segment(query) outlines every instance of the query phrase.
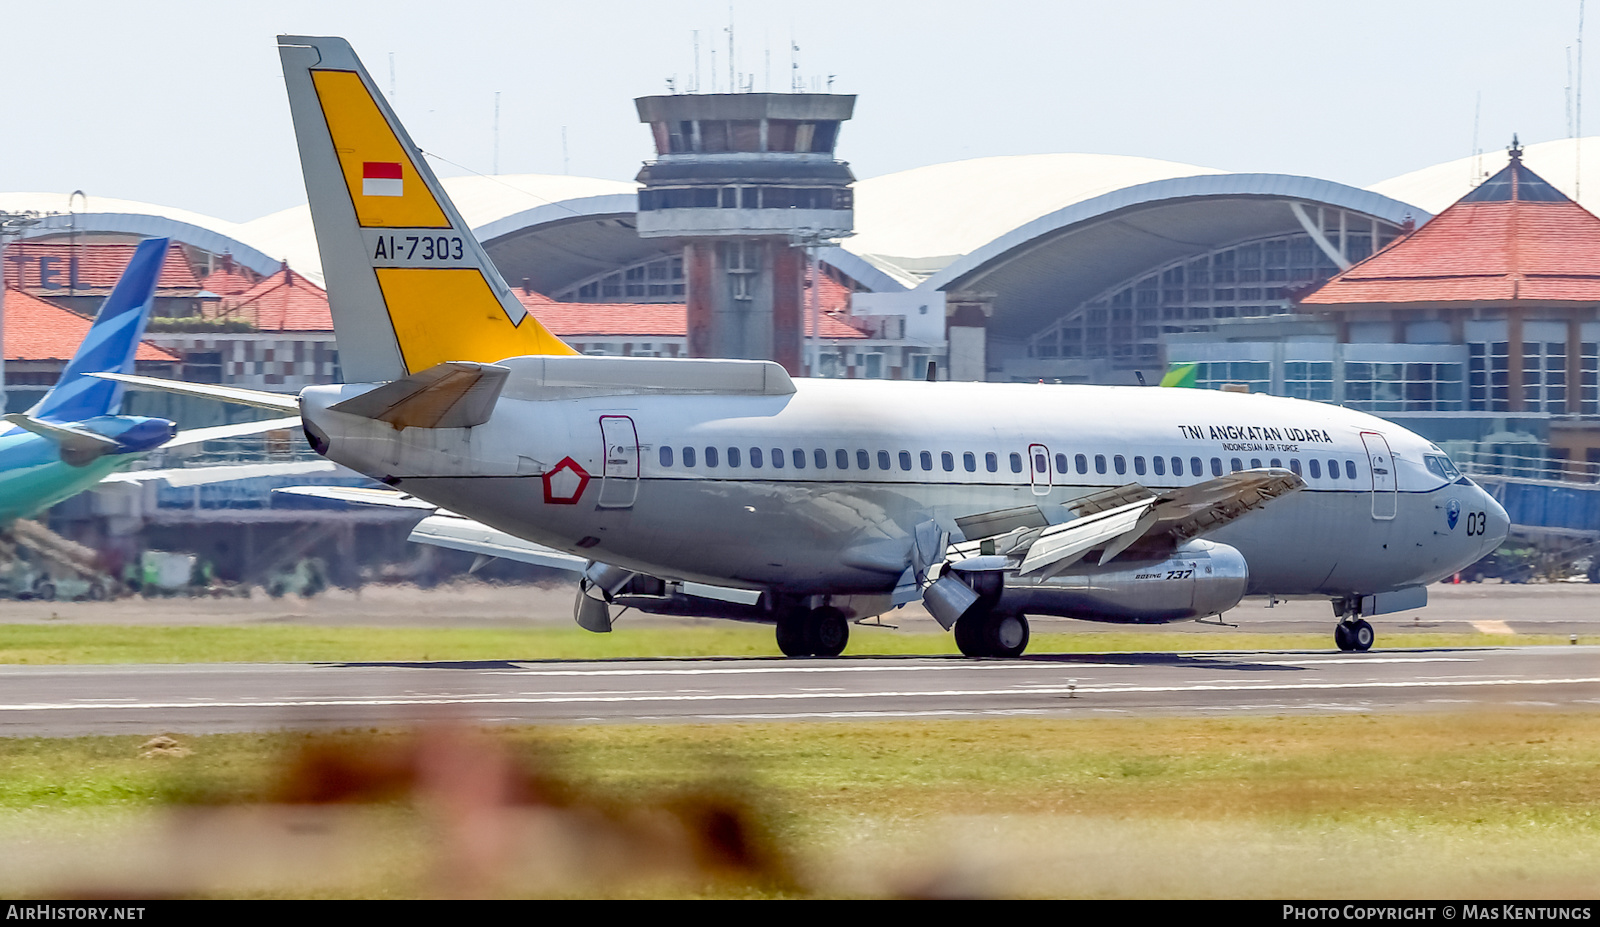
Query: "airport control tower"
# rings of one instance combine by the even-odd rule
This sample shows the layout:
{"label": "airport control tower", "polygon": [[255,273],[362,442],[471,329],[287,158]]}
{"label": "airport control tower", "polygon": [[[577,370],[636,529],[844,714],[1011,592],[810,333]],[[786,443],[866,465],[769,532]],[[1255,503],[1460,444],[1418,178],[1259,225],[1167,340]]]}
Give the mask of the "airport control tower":
{"label": "airport control tower", "polygon": [[851,234],[853,223],[853,177],[847,164],[833,157],[840,125],[852,116],[854,95],[787,93],[656,95],[635,100],[640,119],[652,127],[657,157],[641,169],[637,230],[642,238],[673,238],[683,242],[690,356],[777,360],[792,374],[804,374],[803,340],[808,309],[806,277],[807,248]]}

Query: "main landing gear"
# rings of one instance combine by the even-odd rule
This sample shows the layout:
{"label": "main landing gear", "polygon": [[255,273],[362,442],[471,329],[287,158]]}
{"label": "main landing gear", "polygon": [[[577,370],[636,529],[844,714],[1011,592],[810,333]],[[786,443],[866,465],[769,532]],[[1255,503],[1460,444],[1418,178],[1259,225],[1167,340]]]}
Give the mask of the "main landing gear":
{"label": "main landing gear", "polygon": [[1375,631],[1367,621],[1358,618],[1354,619],[1347,618],[1342,620],[1336,625],[1334,635],[1336,645],[1342,651],[1366,652],[1371,648],[1375,640]]}
{"label": "main landing gear", "polygon": [[961,617],[955,624],[954,635],[958,648],[963,655],[970,657],[1018,657],[1025,651],[1030,638],[1030,629],[1026,617],[1019,613],[1000,612],[990,609],[976,608]]}
{"label": "main landing gear", "polygon": [[797,608],[781,616],[777,622],[776,635],[777,644],[785,656],[794,657],[808,656],[835,657],[841,654],[847,645],[849,634],[849,621],[840,609],[830,606],[814,609]]}

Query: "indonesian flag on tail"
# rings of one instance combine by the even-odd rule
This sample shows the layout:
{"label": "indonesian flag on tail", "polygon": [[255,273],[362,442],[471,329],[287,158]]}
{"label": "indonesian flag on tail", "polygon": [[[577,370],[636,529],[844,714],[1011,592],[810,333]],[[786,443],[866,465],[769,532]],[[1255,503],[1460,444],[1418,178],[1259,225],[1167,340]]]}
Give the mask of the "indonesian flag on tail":
{"label": "indonesian flag on tail", "polygon": [[362,196],[379,196],[400,197],[404,195],[402,165],[397,162],[363,162]]}

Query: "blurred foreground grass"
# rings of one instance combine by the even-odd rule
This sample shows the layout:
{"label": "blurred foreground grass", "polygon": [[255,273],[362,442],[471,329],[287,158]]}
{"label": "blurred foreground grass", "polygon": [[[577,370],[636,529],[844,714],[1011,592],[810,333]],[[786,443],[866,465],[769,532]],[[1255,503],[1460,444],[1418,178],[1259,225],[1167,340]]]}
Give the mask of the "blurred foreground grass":
{"label": "blurred foreground grass", "polygon": [[142,736],[0,741],[0,894],[108,897],[123,894],[238,897],[642,896],[1586,898],[1600,880],[1600,714],[1506,713],[1463,715],[573,726],[184,737],[150,748]]}
{"label": "blurred foreground grass", "polygon": [[[228,662],[328,662],[593,659],[779,655],[770,626],[712,621],[687,621],[670,624],[624,625],[611,634],[593,634],[574,627],[530,627],[517,629],[336,627],[302,625],[186,626],[57,624],[0,624],[0,664],[80,664]],[[1075,652],[1213,650],[1332,650],[1331,634],[1268,634],[1227,631],[1117,631],[1035,634],[1029,647],[1030,654]],[[957,654],[951,635],[856,626],[846,655]],[[1569,639],[1558,636],[1408,632],[1385,634],[1380,628],[1379,649],[1567,644]],[[1600,643],[1600,636],[1587,636],[1580,643]]]}

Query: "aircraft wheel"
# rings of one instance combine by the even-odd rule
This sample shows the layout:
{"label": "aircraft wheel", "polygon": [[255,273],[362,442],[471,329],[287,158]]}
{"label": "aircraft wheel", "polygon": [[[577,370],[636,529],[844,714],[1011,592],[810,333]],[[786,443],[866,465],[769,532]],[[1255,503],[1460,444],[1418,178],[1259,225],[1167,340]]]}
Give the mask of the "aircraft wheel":
{"label": "aircraft wheel", "polygon": [[1030,641],[1030,627],[1025,615],[1008,613],[990,613],[984,627],[986,643],[989,655],[998,657],[1013,658],[1021,656]]}
{"label": "aircraft wheel", "polygon": [[1375,640],[1375,632],[1371,625],[1365,620],[1357,620],[1351,627],[1351,639],[1352,649],[1359,652],[1366,652],[1371,648]]}
{"label": "aircraft wheel", "polygon": [[809,614],[804,610],[796,609],[780,616],[776,625],[776,642],[781,652],[788,657],[800,657],[812,655],[814,648],[811,640]]}
{"label": "aircraft wheel", "polygon": [[842,611],[829,605],[810,612],[809,629],[813,655],[824,657],[835,657],[840,655],[847,646],[849,635],[849,621]]}
{"label": "aircraft wheel", "polygon": [[957,620],[954,629],[955,641],[960,652],[967,657],[983,657],[991,655],[988,650],[986,637],[983,632],[988,614],[977,608]]}
{"label": "aircraft wheel", "polygon": [[1352,629],[1350,624],[1342,621],[1335,625],[1334,640],[1339,650],[1347,652],[1352,650],[1354,646]]}

